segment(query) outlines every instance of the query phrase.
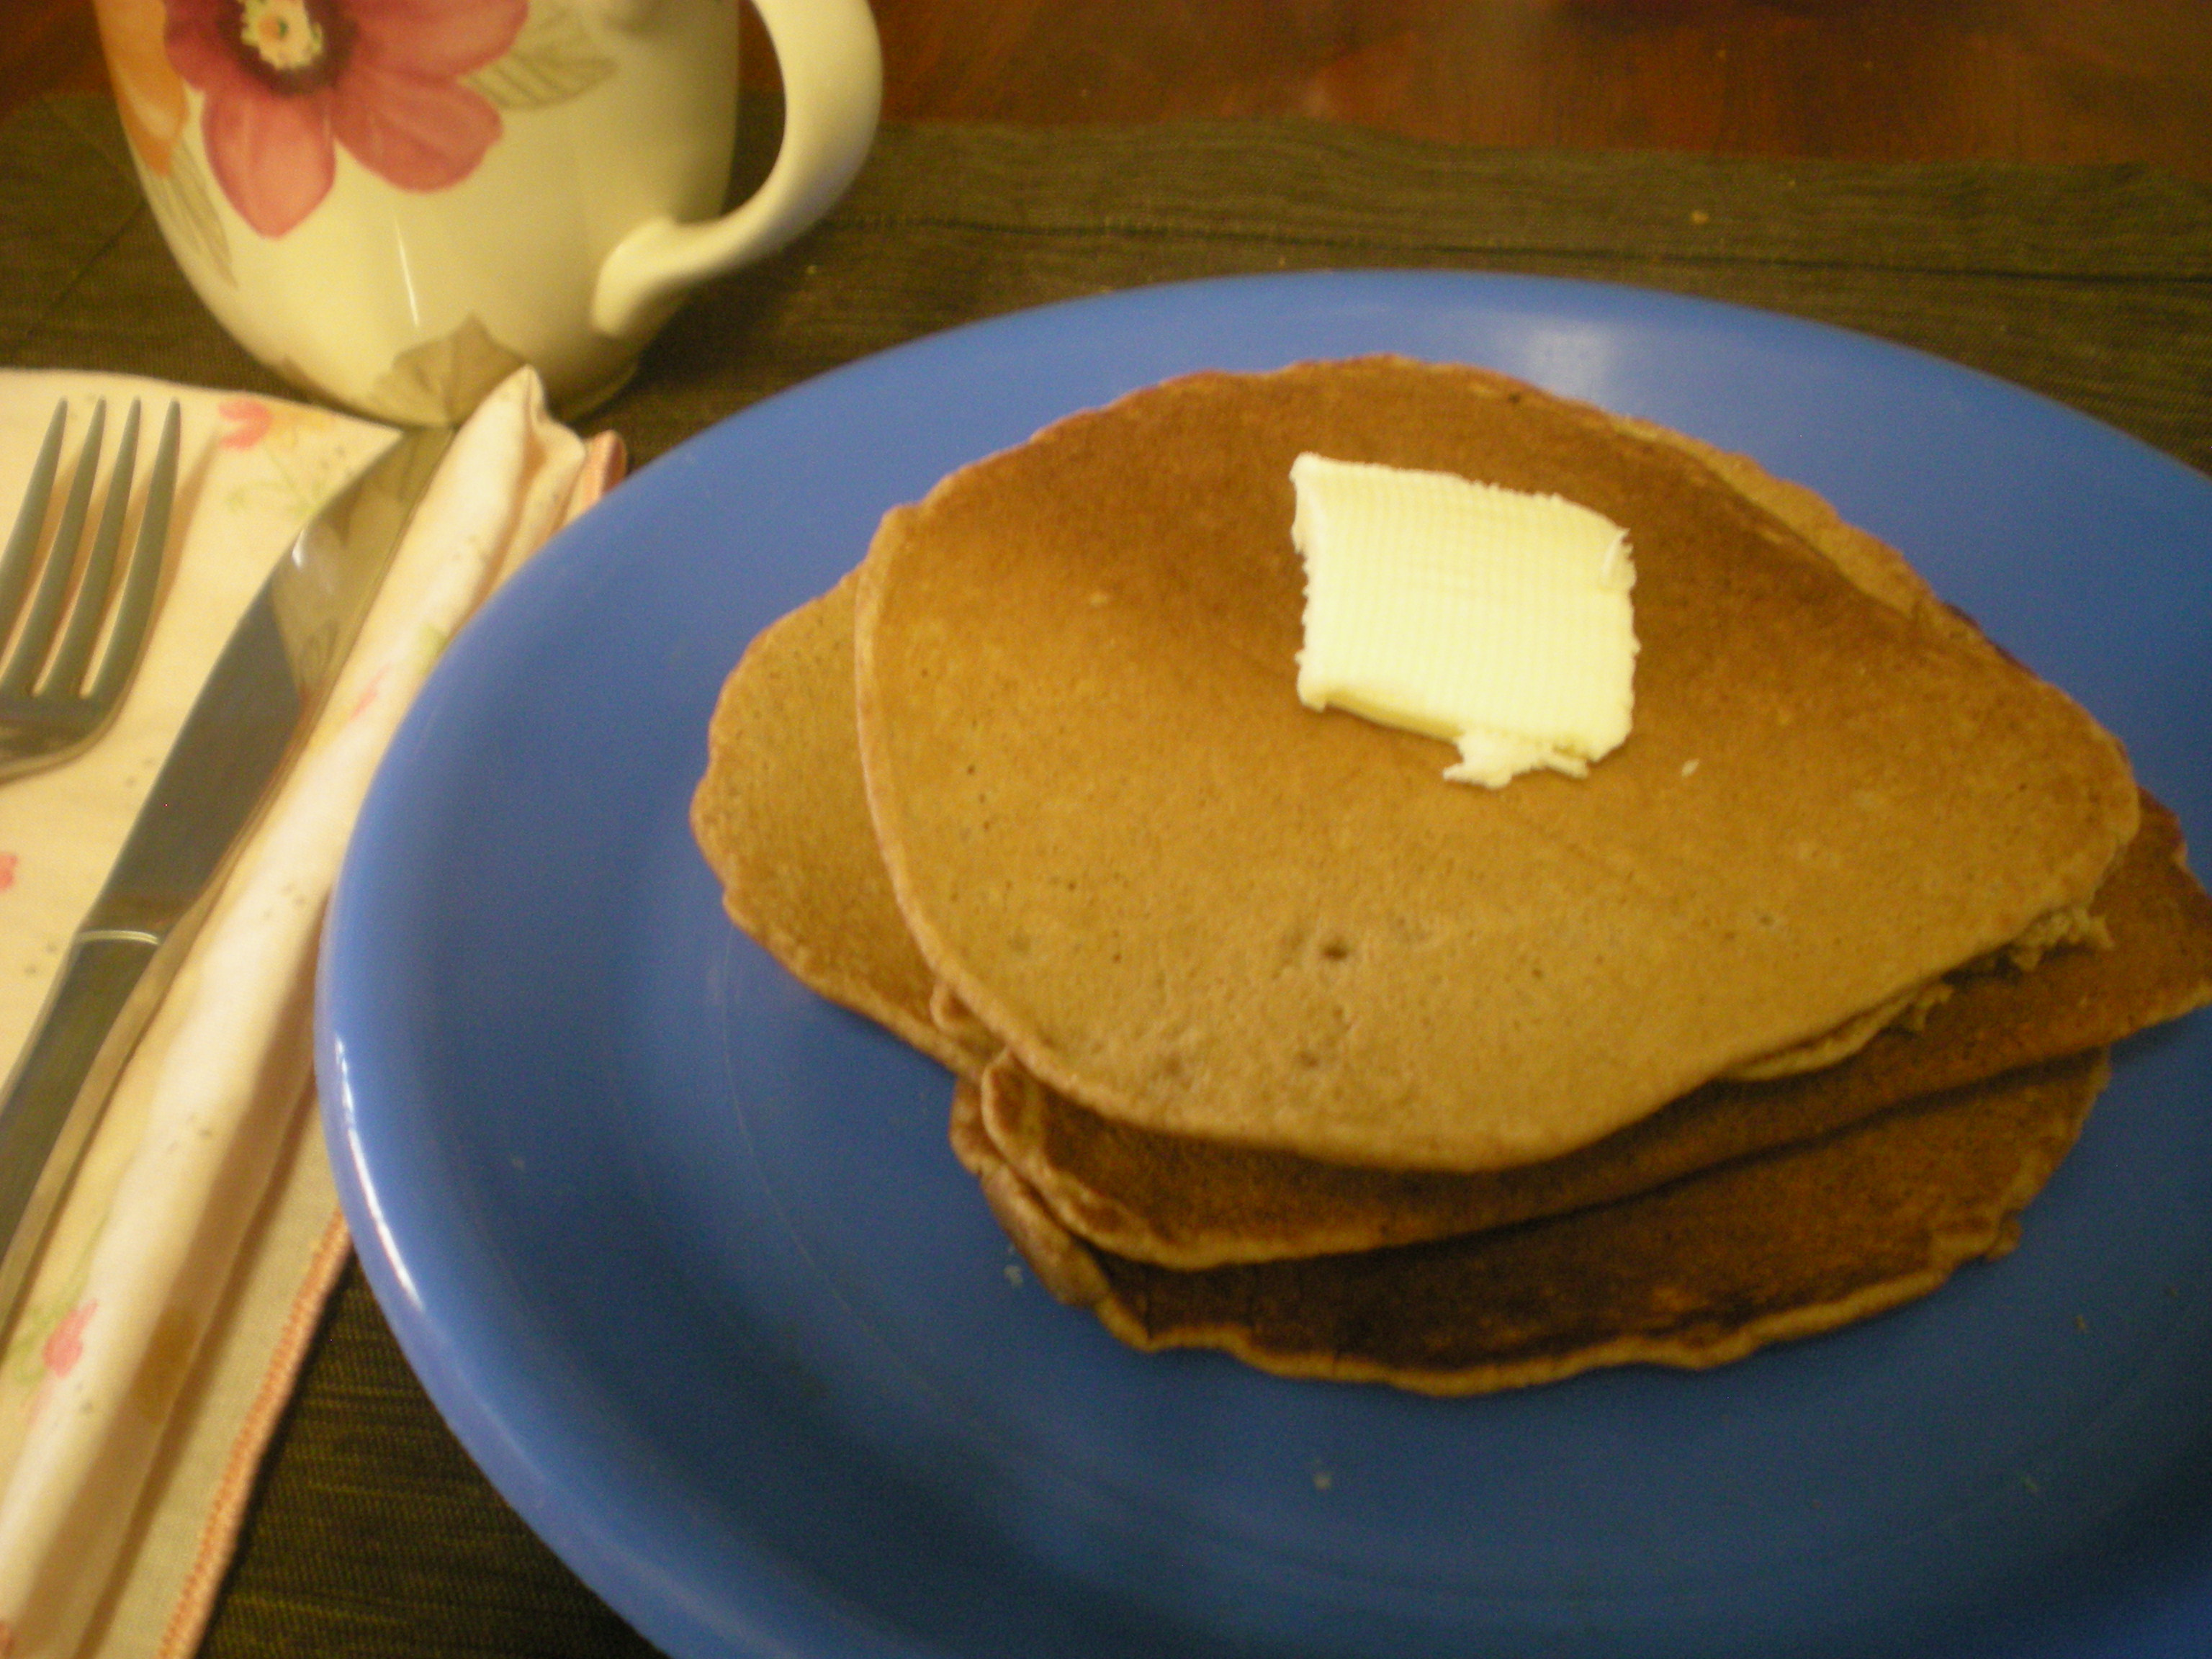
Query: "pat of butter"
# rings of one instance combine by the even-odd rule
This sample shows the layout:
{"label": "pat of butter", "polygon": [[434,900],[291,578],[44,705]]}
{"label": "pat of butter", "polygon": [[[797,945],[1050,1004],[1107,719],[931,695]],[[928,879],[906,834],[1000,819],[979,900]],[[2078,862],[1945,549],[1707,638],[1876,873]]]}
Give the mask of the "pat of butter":
{"label": "pat of butter", "polygon": [[1623,741],[1630,730],[1636,642],[1630,594],[1635,574],[1626,531],[1600,514],[1554,495],[1534,495],[1449,475],[1305,454],[1290,470],[1297,500],[1291,537],[1306,565],[1304,643],[1298,655],[1297,696],[1310,708],[1332,707],[1458,744],[1462,758],[1443,776],[1498,788],[1521,773],[1542,767],[1577,776]]}

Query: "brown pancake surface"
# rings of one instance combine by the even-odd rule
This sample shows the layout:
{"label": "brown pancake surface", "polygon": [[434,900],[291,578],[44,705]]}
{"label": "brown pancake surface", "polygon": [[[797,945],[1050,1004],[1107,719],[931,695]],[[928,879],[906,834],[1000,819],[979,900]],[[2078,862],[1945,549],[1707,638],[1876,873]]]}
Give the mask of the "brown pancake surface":
{"label": "brown pancake surface", "polygon": [[1595,1144],[1549,1162],[1470,1175],[1381,1170],[1155,1133],[1114,1122],[1050,1091],[1004,1055],[982,1073],[980,1120],[999,1152],[1064,1226],[1118,1255],[1182,1268],[1374,1248],[1467,1233],[1610,1201],[1727,1161],[1820,1135],[1898,1103],[2039,1063],[2101,1048],[2212,1000],[2212,901],[2184,866],[2181,829],[2171,811],[2145,794],[2141,830],[2093,907],[2111,935],[2110,948],[2078,947],[2051,952],[2030,972],[2005,964],[1962,975],[1917,1030],[1893,1028],[1838,1065],[1769,1082],[1715,1081]]}
{"label": "brown pancake surface", "polygon": [[981,1125],[974,1085],[958,1085],[951,1138],[1005,1228],[1055,1296],[1092,1310],[1115,1335],[1139,1347],[1214,1346],[1280,1375],[1390,1383],[1425,1393],[1459,1395],[1548,1382],[1598,1366],[1641,1362],[1698,1368],[1729,1362],[1771,1341],[1826,1331],[1933,1291],[1961,1263],[2010,1249],[2020,1213],[2069,1151],[2106,1074],[2103,1055],[2093,1053],[1898,1107],[1832,1135],[1732,1164],[1614,1204],[1440,1243],[1188,1273],[1116,1257],[1070,1235],[1003,1160]]}
{"label": "brown pancake surface", "polygon": [[[1469,1175],[1379,1170],[1153,1133],[1112,1122],[1053,1092],[1004,1056],[982,1076],[981,1120],[1000,1152],[1063,1226],[1118,1255],[1183,1268],[1362,1249],[1450,1236],[1610,1201],[1711,1165],[1824,1133],[1903,1100],[2113,1042],[2212,997],[2212,902],[2184,867],[2180,825],[2160,803],[2143,796],[2140,830],[2094,904],[2112,948],[2058,951],[2030,974],[2005,966],[1966,975],[1917,1031],[1892,1030],[1838,1066],[1767,1084],[1715,1082],[1592,1146],[1543,1164]],[[694,817],[733,915],[805,981],[972,1074],[998,1047],[988,1032],[930,1006],[947,1001],[904,931],[866,821],[851,714],[850,580],[764,631],[732,678],[717,714]]]}
{"label": "brown pancake surface", "polygon": [[[2118,747],[2064,696],[1917,608],[1908,572],[1887,600],[1856,586],[1793,525],[1689,447],[1485,373],[1372,359],[1253,377],[1195,375],[1062,422],[887,516],[863,570],[856,617],[858,722],[868,804],[898,905],[927,964],[1036,1076],[1107,1118],[1150,1130],[1346,1163],[1466,1170],[1538,1162],[1588,1145],[1729,1069],[1808,1042],[2086,900],[2136,827],[2136,796]],[[1533,775],[1495,793],[1441,782],[1446,746],[1297,704],[1293,689],[1302,601],[1286,470],[1301,449],[1559,492],[1628,526],[1638,562],[1636,728],[1586,781]]]}
{"label": "brown pancake surface", "polygon": [[928,1012],[934,978],[902,924],[868,820],[853,714],[853,576],[769,626],[751,643],[721,690],[708,732],[708,763],[691,802],[693,835],[722,885],[727,914],[811,989],[876,1020],[948,1066],[972,1071],[985,1060],[940,1030]]}

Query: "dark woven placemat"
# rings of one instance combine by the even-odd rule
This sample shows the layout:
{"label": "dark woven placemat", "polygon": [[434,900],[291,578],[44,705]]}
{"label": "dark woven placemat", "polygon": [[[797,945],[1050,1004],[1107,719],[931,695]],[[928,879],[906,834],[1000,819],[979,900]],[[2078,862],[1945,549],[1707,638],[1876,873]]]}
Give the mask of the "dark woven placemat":
{"label": "dark woven placemat", "polygon": [[[1620,281],[1794,313],[1923,348],[2042,391],[2212,471],[2212,190],[2140,169],[1808,164],[1461,149],[1291,121],[1054,131],[923,125],[888,128],[855,188],[829,222],[775,260],[712,286],[672,324],[629,391],[587,423],[619,428],[640,462],[778,387],[921,333],[1044,301],[1172,279],[1291,269],[1401,266],[1478,269]],[[517,1522],[438,1421],[355,1271],[337,1297],[279,1440],[205,1650],[214,1659],[264,1655],[607,1655],[647,1650]],[[277,392],[283,389],[224,337],[183,285],[140,201],[112,116],[99,100],[58,97],[27,108],[0,135],[0,362],[99,368]],[[747,126],[753,172],[775,130],[757,113]]]}
{"label": "dark woven placemat", "polygon": [[[2142,168],[1774,162],[1653,155],[1486,150],[1413,143],[1328,124],[1255,120],[1065,131],[922,125],[886,128],[855,186],[829,222],[777,259],[714,284],[682,313],[648,355],[641,379],[597,419],[621,428],[641,460],[780,386],[917,335],[1034,304],[1158,282],[1274,270],[1401,266],[1473,269],[1618,281],[1788,312],[1917,346],[2041,391],[2212,471],[2212,188]],[[20,113],[0,138],[0,361],[28,366],[107,367],[204,383],[283,390],[222,334],[183,285],[138,198],[116,124],[102,100],[52,98]],[[750,168],[774,143],[773,112],[746,121]]]}

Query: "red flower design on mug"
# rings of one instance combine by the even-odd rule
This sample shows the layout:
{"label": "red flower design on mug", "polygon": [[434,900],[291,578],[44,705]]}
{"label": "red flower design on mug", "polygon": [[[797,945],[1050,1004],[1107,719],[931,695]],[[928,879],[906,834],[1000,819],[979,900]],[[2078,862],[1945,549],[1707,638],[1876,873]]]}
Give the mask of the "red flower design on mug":
{"label": "red flower design on mug", "polygon": [[502,130],[499,110],[459,79],[504,55],[522,27],[529,0],[167,0],[167,50],[179,74],[204,94],[203,131],[211,171],[240,216],[260,234],[282,237],[321,203],[333,184],[337,149],[401,189],[432,191],[455,185],[472,173]]}

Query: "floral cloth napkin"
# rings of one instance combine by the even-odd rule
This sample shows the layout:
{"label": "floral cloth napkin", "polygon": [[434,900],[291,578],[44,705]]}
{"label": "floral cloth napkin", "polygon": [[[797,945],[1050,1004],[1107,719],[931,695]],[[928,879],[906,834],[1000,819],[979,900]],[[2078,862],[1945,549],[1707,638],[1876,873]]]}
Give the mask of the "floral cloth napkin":
{"label": "floral cloth napkin", "polygon": [[[494,586],[620,476],[623,451],[611,434],[586,443],[549,417],[535,374],[523,370],[501,386],[463,428],[410,528],[318,728],[226,883],[214,911],[129,1063],[64,1205],[0,1359],[0,1659],[190,1652],[202,1633],[258,1462],[347,1245],[313,1113],[309,1012],[316,934],[351,822],[377,761],[445,641]],[[104,376],[0,372],[0,482],[21,478],[56,400],[67,398],[78,432],[94,398],[108,399],[112,422],[135,397],[155,416],[174,397],[183,408],[180,487],[162,596],[148,654],[113,728],[82,757],[0,787],[0,1056],[20,1052],[71,933],[100,886],[191,700],[247,602],[306,518],[391,441],[390,429],[293,404]]]}

